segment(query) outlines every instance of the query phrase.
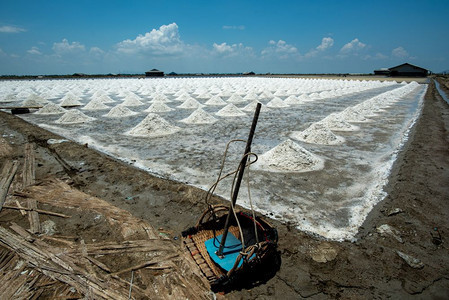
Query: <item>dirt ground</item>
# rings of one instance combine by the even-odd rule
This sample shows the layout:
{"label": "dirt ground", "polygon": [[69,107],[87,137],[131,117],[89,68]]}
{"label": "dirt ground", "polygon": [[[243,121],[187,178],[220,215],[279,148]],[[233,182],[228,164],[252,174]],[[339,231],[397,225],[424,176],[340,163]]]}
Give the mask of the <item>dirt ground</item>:
{"label": "dirt ground", "polygon": [[[332,242],[308,235],[287,224],[272,221],[279,231],[279,247],[282,263],[276,274],[264,282],[227,293],[223,296],[228,299],[397,299],[449,299],[449,255],[447,242],[449,225],[449,104],[443,101],[430,80],[422,113],[404,149],[400,152],[386,189],[389,196],[375,207],[359,231],[356,242]],[[181,247],[179,240],[180,232],[193,225],[204,209],[204,191],[184,184],[159,178],[90,149],[87,145],[80,145],[70,141],[51,145],[46,142],[50,139],[61,139],[61,137],[27,123],[12,115],[0,111],[0,166],[9,160],[23,157],[23,145],[29,141],[36,144],[36,181],[52,176],[62,179],[83,192],[105,200],[114,205],[151,224],[159,233],[172,240],[175,245]],[[61,229],[67,235],[78,236],[87,241],[101,236],[106,240],[115,236],[116,231],[102,228],[95,221],[95,215],[79,214],[69,224]],[[5,227],[19,218],[19,212],[7,212],[3,210],[0,216],[0,225]],[[449,94],[449,78],[439,76],[441,87]],[[65,208],[59,208],[58,212],[65,213]]]}

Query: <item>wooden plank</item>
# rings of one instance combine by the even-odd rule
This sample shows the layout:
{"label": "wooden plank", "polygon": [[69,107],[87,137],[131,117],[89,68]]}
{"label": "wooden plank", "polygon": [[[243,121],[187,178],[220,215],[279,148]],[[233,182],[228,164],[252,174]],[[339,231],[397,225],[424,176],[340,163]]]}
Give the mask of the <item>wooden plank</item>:
{"label": "wooden plank", "polygon": [[7,161],[4,166],[2,170],[0,181],[0,211],[1,211],[7,196],[9,188],[15,175],[16,174],[19,163],[17,161],[11,162],[12,161]]}
{"label": "wooden plank", "polygon": [[36,211],[37,209],[37,201],[34,199],[27,199],[28,207],[30,209],[30,213],[28,215],[30,225],[30,229],[32,233],[39,233],[40,231],[40,222],[38,212]]}
{"label": "wooden plank", "polygon": [[[28,143],[25,146],[25,151],[24,165],[22,174],[23,180],[23,188],[27,187],[35,183],[35,161],[34,144]],[[27,201],[30,211],[28,216],[30,227],[31,232],[36,233],[40,233],[40,222],[38,212],[36,211],[37,207],[37,202],[33,199],[28,199]]]}
{"label": "wooden plank", "polygon": [[26,145],[25,143],[24,160],[24,166],[22,171],[23,183],[23,188],[24,188],[35,183],[35,160],[34,143],[27,143]]}

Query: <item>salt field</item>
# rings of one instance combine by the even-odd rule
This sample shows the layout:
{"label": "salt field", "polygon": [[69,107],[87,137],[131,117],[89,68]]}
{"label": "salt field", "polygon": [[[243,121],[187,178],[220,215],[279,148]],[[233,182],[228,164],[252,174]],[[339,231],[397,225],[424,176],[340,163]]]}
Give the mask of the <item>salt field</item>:
{"label": "salt field", "polygon": [[[0,106],[24,106],[41,107],[19,117],[58,134],[128,162],[159,176],[187,183],[207,190],[216,181],[226,143],[232,139],[246,139],[257,101],[263,104],[252,148],[260,159],[248,171],[253,206],[259,212],[307,231],[333,240],[351,240],[372,207],[385,197],[384,187],[397,154],[407,137],[409,130],[419,115],[427,85],[412,83],[315,79],[242,77],[236,78],[95,79],[69,80],[0,81]],[[225,169],[227,173],[236,168],[245,145],[241,142],[232,145]],[[231,178],[217,188],[216,193],[230,199]],[[246,207],[250,206],[247,187],[242,186],[237,203]]]}

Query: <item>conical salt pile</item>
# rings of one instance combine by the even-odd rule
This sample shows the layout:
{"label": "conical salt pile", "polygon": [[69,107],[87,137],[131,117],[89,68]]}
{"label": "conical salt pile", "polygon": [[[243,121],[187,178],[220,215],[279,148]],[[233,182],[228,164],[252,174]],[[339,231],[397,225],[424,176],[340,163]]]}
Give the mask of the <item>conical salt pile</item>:
{"label": "conical salt pile", "polygon": [[151,106],[145,110],[143,111],[148,112],[154,113],[163,112],[167,112],[175,110],[171,108],[163,102],[159,101],[154,101]]}
{"label": "conical salt pile", "polygon": [[209,100],[204,103],[205,105],[214,106],[223,106],[227,104],[220,96],[216,95],[212,97]]}
{"label": "conical salt pile", "polygon": [[282,108],[289,107],[289,105],[285,103],[284,102],[283,100],[278,97],[274,97],[271,101],[266,104],[267,107],[274,108]]}
{"label": "conical salt pile", "polygon": [[27,99],[22,102],[22,106],[25,107],[38,107],[40,108],[44,106],[44,104],[33,99]]}
{"label": "conical salt pile", "polygon": [[283,102],[285,103],[283,104],[292,105],[298,105],[302,103],[303,102],[296,97],[297,96],[291,95],[290,96],[286,98]]}
{"label": "conical salt pile", "polygon": [[244,100],[241,96],[237,94],[233,94],[227,101],[229,103],[235,103],[233,104],[245,102],[248,100]]}
{"label": "conical salt pile", "polygon": [[183,104],[179,105],[178,108],[187,109],[197,109],[198,107],[202,107],[202,104],[193,98],[190,98],[183,102]]}
{"label": "conical salt pile", "polygon": [[311,101],[311,99],[309,95],[307,94],[302,94],[296,98],[298,98],[298,100],[303,101]]}
{"label": "conical salt pile", "polygon": [[350,122],[361,123],[365,122],[369,122],[371,121],[367,118],[365,116],[363,112],[355,107],[350,107],[341,112],[341,115],[344,116],[345,120],[345,121]]}
{"label": "conical salt pile", "polygon": [[326,145],[335,145],[343,143],[345,141],[343,137],[336,136],[324,123],[317,122],[312,124],[308,128],[301,132],[294,132],[290,134],[291,138],[309,143],[319,144]]}
{"label": "conical salt pile", "polygon": [[126,96],[124,100],[121,104],[121,105],[130,107],[135,106],[139,106],[143,105],[143,102],[140,101],[138,96],[134,94],[130,94]]}
{"label": "conical salt pile", "polygon": [[60,101],[60,106],[63,107],[75,106],[79,106],[83,104],[81,102],[77,100],[75,96],[70,96],[70,94],[69,94],[64,97],[63,96],[61,103]]}
{"label": "conical salt pile", "polygon": [[138,114],[138,113],[133,111],[126,107],[121,105],[118,105],[114,107],[105,115],[103,116],[108,117],[117,118],[126,117]]}
{"label": "conical salt pile", "polygon": [[164,119],[158,115],[153,113],[149,113],[147,117],[143,120],[136,126],[127,133],[128,134],[134,136],[152,137],[156,137],[168,135],[175,133],[181,129],[180,127],[174,126],[169,123]]}
{"label": "conical salt pile", "polygon": [[244,95],[243,99],[248,100],[257,100],[258,98],[257,94],[253,92],[248,93],[245,97]]}
{"label": "conical salt pile", "polygon": [[157,93],[152,95],[152,98],[154,102],[171,102],[165,94],[159,93]]}
{"label": "conical salt pile", "polygon": [[36,102],[44,105],[48,103],[48,101],[42,97],[36,94],[31,94],[28,98],[27,100],[31,101],[35,101]]}
{"label": "conical salt pile", "polygon": [[341,117],[340,114],[335,113],[328,116],[321,121],[321,122],[325,123],[328,128],[333,131],[356,131],[360,129],[359,127],[349,123],[342,119],[342,115]]}
{"label": "conical salt pile", "polygon": [[[253,101],[247,105],[243,108],[242,107],[242,111],[249,112],[254,112],[258,103],[260,102],[256,100],[254,101]],[[262,108],[266,109],[265,105],[262,104]]]}
{"label": "conical salt pile", "polygon": [[195,98],[200,99],[209,99],[213,96],[208,92],[205,92],[200,94]]}
{"label": "conical salt pile", "polygon": [[99,100],[95,99],[96,100],[92,100],[81,109],[86,110],[98,110],[109,109],[109,106],[106,105]]}
{"label": "conical salt pile", "polygon": [[88,116],[76,109],[75,109],[67,111],[62,117],[55,121],[55,123],[62,124],[70,124],[83,123],[88,122],[94,120],[94,118]]}
{"label": "conical salt pile", "polygon": [[255,165],[254,168],[259,170],[275,172],[305,172],[319,170],[324,168],[324,160],[313,154],[289,139],[288,139],[274,148],[259,156],[258,160]]}
{"label": "conical salt pile", "polygon": [[246,114],[232,103],[230,103],[216,113],[217,116],[231,117],[240,116],[246,116]]}
{"label": "conical salt pile", "polygon": [[65,113],[66,111],[65,109],[56,104],[52,103],[49,103],[44,106],[38,111],[37,110],[36,114],[56,114]]}
{"label": "conical salt pile", "polygon": [[199,108],[193,112],[190,116],[180,121],[189,124],[210,124],[214,123],[218,120],[200,108]]}
{"label": "conical salt pile", "polygon": [[92,100],[98,100],[98,101],[103,103],[106,104],[110,103],[114,103],[115,101],[107,95],[102,95],[98,94],[94,96],[93,95]]}

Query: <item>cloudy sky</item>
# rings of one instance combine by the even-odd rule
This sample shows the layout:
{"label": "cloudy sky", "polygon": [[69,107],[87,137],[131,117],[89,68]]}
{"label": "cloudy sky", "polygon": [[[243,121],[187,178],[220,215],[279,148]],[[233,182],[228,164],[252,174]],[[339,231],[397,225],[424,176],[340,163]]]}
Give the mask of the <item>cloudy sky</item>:
{"label": "cloudy sky", "polygon": [[176,0],[172,1],[64,0],[56,1],[52,0],[14,1],[1,0],[0,5],[0,75],[47,74],[71,74],[77,72],[92,74],[109,73],[141,73],[154,67],[167,72],[188,73],[236,73],[250,71],[261,73],[368,73],[378,68],[390,67],[407,62],[438,72],[449,70],[449,0],[424,0],[354,1],[338,0],[270,1],[216,0],[200,1]]}

